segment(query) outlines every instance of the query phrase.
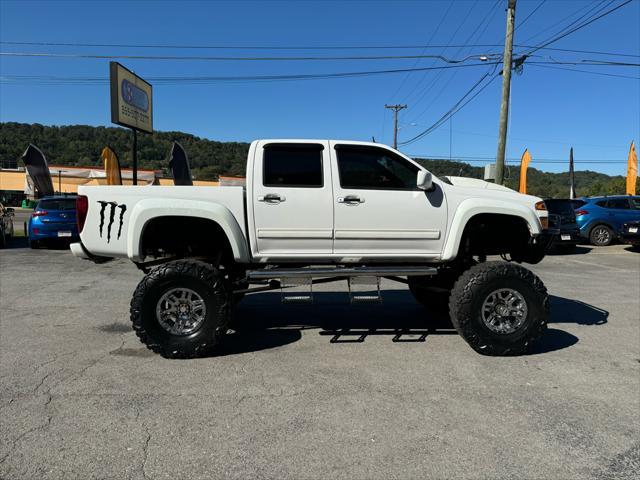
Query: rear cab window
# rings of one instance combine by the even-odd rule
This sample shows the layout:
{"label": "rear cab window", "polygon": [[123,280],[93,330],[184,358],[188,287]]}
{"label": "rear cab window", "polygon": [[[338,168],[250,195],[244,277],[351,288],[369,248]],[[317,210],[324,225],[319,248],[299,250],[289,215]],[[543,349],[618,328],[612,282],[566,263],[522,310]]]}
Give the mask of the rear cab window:
{"label": "rear cab window", "polygon": [[263,162],[263,186],[270,187],[313,188],[323,188],[323,175],[322,155],[324,147],[319,144],[269,144],[264,147]]}
{"label": "rear cab window", "polygon": [[37,205],[36,210],[76,210],[76,198],[66,198],[64,199],[45,199],[41,200]]}
{"label": "rear cab window", "polygon": [[574,213],[574,209],[571,201],[567,200],[553,199],[545,200],[545,204],[549,212],[548,213],[565,215]]}

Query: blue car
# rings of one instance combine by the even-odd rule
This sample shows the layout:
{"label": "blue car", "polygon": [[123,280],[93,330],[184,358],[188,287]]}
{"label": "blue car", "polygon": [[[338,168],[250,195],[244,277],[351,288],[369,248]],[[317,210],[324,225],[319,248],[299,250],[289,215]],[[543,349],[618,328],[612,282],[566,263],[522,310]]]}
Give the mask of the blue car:
{"label": "blue car", "polygon": [[609,245],[622,234],[622,227],[625,223],[640,220],[640,196],[607,196],[603,197],[592,197],[573,200],[577,223],[580,228],[581,236],[597,247]]}
{"label": "blue car", "polygon": [[40,199],[35,208],[28,222],[28,239],[30,248],[37,248],[47,241],[59,240],[72,241],[79,239],[76,221],[76,196],[51,196]]}

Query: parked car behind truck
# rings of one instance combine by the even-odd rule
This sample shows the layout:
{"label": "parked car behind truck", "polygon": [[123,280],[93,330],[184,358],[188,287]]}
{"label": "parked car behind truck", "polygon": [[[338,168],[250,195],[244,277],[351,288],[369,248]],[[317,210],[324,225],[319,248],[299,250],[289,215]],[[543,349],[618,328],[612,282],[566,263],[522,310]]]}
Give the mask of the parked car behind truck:
{"label": "parked car behind truck", "polygon": [[76,196],[49,196],[39,200],[28,222],[27,229],[28,240],[31,248],[37,248],[49,242],[60,241],[73,241],[79,238],[78,234],[76,216]]}
{"label": "parked car behind truck", "polygon": [[576,218],[582,237],[595,246],[607,246],[616,240],[620,234],[624,223],[632,221],[640,221],[640,196],[605,196],[603,197],[586,197],[579,199],[582,203],[576,210]]}
{"label": "parked car behind truck", "polygon": [[[478,180],[455,177],[436,179],[423,167],[394,149],[375,143],[317,140],[264,140],[252,142],[248,153],[246,187],[146,186],[80,186],[77,205],[80,242],[70,245],[74,255],[101,263],[116,257],[128,257],[146,274],[134,292],[130,308],[133,327],[143,344],[166,357],[193,357],[213,352],[226,334],[236,300],[247,294],[281,288],[283,301],[312,301],[312,283],[335,281],[347,282],[354,302],[380,301],[380,277],[408,284],[418,301],[429,307],[444,300],[450,306],[452,322],[464,339],[479,353],[497,355],[516,354],[525,350],[546,328],[549,305],[546,289],[539,278],[516,262],[538,263],[544,256],[551,237],[546,206],[540,198],[520,194],[505,187]],[[515,262],[484,262],[487,255],[499,254]],[[356,288],[368,281],[374,293],[359,294]],[[292,285],[304,285],[308,292],[288,295]]]}
{"label": "parked car behind truck", "polygon": [[553,245],[558,249],[568,251],[574,249],[576,245],[581,239],[581,233],[576,221],[576,215],[573,207],[572,200],[566,199],[544,199],[549,213],[549,223],[551,227],[556,227],[560,232],[554,237]]}

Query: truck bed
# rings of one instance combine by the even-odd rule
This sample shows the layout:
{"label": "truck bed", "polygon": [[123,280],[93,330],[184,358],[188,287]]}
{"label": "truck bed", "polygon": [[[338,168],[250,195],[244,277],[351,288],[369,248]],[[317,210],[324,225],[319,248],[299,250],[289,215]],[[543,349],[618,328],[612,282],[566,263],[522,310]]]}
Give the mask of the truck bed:
{"label": "truck bed", "polygon": [[214,209],[226,209],[237,223],[246,240],[244,197],[244,188],[240,186],[209,187],[201,186],[80,186],[77,193],[88,197],[88,211],[84,227],[81,234],[81,240],[86,249],[95,255],[109,257],[128,257],[134,260],[141,260],[138,245],[146,218],[156,218],[160,216],[174,216],[187,215],[196,211],[210,211]]}

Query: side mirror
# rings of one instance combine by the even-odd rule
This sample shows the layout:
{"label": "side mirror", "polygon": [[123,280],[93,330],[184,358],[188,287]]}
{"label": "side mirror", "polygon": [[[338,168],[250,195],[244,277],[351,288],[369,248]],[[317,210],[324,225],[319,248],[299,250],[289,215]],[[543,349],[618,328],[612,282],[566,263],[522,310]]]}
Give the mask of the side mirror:
{"label": "side mirror", "polygon": [[425,170],[419,170],[417,174],[417,179],[416,183],[418,188],[425,191],[432,191],[433,187],[432,174]]}

